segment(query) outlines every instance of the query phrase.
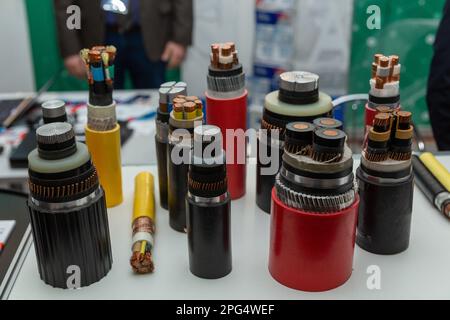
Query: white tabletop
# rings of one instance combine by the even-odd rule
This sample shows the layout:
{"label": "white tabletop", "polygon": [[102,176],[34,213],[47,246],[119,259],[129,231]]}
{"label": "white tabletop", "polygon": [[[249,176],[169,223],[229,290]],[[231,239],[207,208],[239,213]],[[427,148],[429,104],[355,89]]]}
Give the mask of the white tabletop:
{"label": "white tabletop", "polygon": [[[173,231],[168,225],[168,213],[157,205],[157,231],[154,257],[156,269],[154,274],[141,276],[133,274],[129,265],[131,234],[130,229],[134,188],[133,181],[136,174],[146,169],[157,176],[156,167],[127,167],[123,169],[125,201],[121,206],[109,211],[109,219],[114,261],[113,267],[107,277],[90,287],[72,291],[53,288],[44,284],[39,278],[34,248],[31,249],[10,295],[10,299],[208,299],[407,299],[450,299],[450,250],[450,223],[430,204],[419,190],[415,189],[413,220],[410,248],[406,252],[392,256],[383,256],[371,254],[356,247],[353,274],[347,283],[334,290],[321,293],[307,293],[293,290],[285,287],[273,280],[268,271],[269,227],[270,217],[255,206],[255,166],[249,165],[247,195],[242,199],[232,203],[233,272],[228,276],[219,280],[203,280],[189,273],[187,241],[186,235]],[[368,277],[367,268],[375,264],[381,268],[381,290],[369,290],[366,284]],[[450,157],[439,157],[445,166],[450,167]]]}

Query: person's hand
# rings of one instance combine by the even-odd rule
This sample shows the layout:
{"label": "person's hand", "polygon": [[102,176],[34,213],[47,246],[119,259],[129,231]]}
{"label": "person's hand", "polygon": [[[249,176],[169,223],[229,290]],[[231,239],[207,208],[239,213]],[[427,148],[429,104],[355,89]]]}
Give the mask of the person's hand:
{"label": "person's hand", "polygon": [[86,76],[86,69],[85,64],[79,55],[72,55],[64,59],[64,64],[66,68],[71,75],[76,77],[79,78],[85,78]]}
{"label": "person's hand", "polygon": [[185,57],[186,53],[186,47],[182,45],[176,43],[172,41],[169,41],[166,45],[163,53],[161,58],[163,61],[168,63],[168,67],[170,68],[174,68],[179,66],[183,61]]}

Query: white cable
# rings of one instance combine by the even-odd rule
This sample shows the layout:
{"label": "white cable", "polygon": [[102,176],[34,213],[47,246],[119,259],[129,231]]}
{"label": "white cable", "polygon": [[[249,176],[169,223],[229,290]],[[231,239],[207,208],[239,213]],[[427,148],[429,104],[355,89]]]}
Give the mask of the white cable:
{"label": "white cable", "polygon": [[350,95],[342,96],[336,99],[332,102],[334,108],[342,104],[354,101],[361,101],[368,100],[369,96],[368,94],[352,94]]}

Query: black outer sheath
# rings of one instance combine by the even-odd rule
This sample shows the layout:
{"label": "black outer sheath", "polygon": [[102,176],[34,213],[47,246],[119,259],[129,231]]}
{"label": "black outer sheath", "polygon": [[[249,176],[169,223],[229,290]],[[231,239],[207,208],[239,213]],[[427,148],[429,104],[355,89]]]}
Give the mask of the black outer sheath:
{"label": "black outer sheath", "polygon": [[319,90],[317,89],[314,90],[309,92],[291,92],[280,88],[278,97],[280,101],[290,104],[302,105],[316,103],[319,99]]}
{"label": "black outer sheath", "polygon": [[379,105],[386,105],[398,103],[400,102],[400,95],[392,97],[377,97],[370,94],[369,95],[369,102]]}
{"label": "black outer sheath", "polygon": [[405,251],[409,245],[411,226],[414,183],[414,175],[411,173],[406,181],[395,183],[376,183],[367,179],[363,174],[361,166],[357,170],[357,177],[359,185],[360,204],[356,243],[363,249],[372,253],[384,255],[396,254]]}
{"label": "black outer sheath", "polygon": [[241,64],[239,64],[228,70],[217,69],[211,66],[210,65],[208,70],[209,72],[209,76],[214,77],[218,77],[222,78],[231,77],[239,75],[243,73],[243,68]]}
{"label": "black outer sheath", "polygon": [[[266,213],[270,213],[271,207],[271,193],[273,188],[275,184],[275,179],[280,167],[282,163],[282,157],[284,153],[284,149],[282,147],[278,148],[279,147],[270,146],[263,142],[262,143],[258,137],[257,146],[257,150],[258,154],[257,158],[256,177],[256,202],[258,207]],[[260,148],[265,148],[268,156],[271,160],[272,154],[279,153],[278,160],[278,167],[275,171],[276,173],[269,175],[263,174],[263,170],[268,170],[272,165],[272,163],[267,164],[263,164],[259,155]]]}
{"label": "black outer sheath", "polygon": [[188,211],[187,218],[187,226],[189,255],[190,271],[197,277],[208,279],[216,279],[221,278],[229,274],[232,269],[232,254],[231,231],[231,202],[229,198],[221,203],[204,205],[195,203],[189,197],[187,200]]}
{"label": "black outer sheath", "polygon": [[430,201],[434,204],[434,201],[437,195],[443,192],[446,192],[446,189],[442,185],[430,172],[415,154],[412,158],[413,167],[416,180],[416,183],[427,198]]}
{"label": "black outer sheath", "polygon": [[167,160],[167,155],[168,143],[160,142],[158,138],[155,135],[156,154],[157,158],[158,176],[159,184],[160,204],[163,209],[168,209],[168,183]]}
{"label": "black outer sheath", "polygon": [[29,198],[28,203],[38,267],[41,279],[47,284],[51,286],[64,289],[68,289],[69,278],[72,274],[69,267],[74,266],[79,267],[81,280],[80,287],[85,287],[97,282],[107,275],[111,268],[113,261],[110,240],[108,218],[104,193],[102,189],[98,196],[87,205],[70,210],[56,213],[39,208]]}
{"label": "black outer sheath", "polygon": [[66,122],[68,121],[67,116],[67,114],[64,114],[64,115],[57,117],[54,118],[46,117],[43,116],[43,123],[46,124],[54,123],[59,122]]}
{"label": "black outer sheath", "polygon": [[[189,163],[174,164],[172,160],[171,155],[175,145],[169,143],[167,156],[168,162],[168,196],[169,222],[170,226],[175,230],[179,232],[185,232],[186,226],[186,201],[185,201],[188,190],[188,179]],[[182,154],[186,152],[190,152],[190,148],[184,147],[182,148],[184,149],[176,154]],[[183,159],[189,159],[189,157],[183,157]]]}

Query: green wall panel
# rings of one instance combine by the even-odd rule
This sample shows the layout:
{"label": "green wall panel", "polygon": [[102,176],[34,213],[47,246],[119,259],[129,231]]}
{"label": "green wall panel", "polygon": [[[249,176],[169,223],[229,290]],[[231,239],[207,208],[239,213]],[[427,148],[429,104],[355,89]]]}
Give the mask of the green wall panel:
{"label": "green wall panel", "polygon": [[[56,29],[54,15],[53,4],[53,0],[25,0],[28,17],[30,38],[32,47],[32,53],[34,68],[36,88],[40,88],[43,84],[63,67],[63,63],[60,57],[56,36]],[[83,90],[87,89],[85,82],[72,77],[64,70],[61,75],[50,90],[58,91],[71,90]]]}
{"label": "green wall panel", "polygon": [[[403,107],[414,112],[414,121],[421,125],[428,125],[429,121],[425,98],[428,74],[433,52],[433,44],[436,31],[440,21],[445,0],[354,0],[354,12],[352,46],[351,65],[349,81],[349,91],[353,93],[363,93],[369,90],[370,69],[374,53],[395,54],[400,55],[402,66],[401,87],[402,103]],[[381,12],[381,30],[369,30],[366,25],[368,16],[366,12],[367,7],[374,4],[379,5]]]}

